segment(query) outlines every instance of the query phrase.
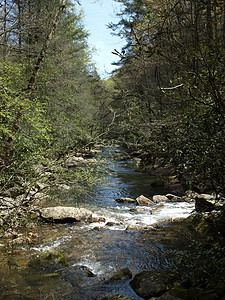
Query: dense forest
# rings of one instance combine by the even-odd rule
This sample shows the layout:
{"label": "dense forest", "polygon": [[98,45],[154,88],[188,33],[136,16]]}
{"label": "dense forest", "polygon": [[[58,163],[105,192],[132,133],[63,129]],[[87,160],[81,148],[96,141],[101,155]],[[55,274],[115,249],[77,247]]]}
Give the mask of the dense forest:
{"label": "dense forest", "polygon": [[225,162],[224,158],[225,140],[224,62],[225,44],[225,6],[224,1],[213,1],[209,0],[201,1],[135,1],[117,0],[124,5],[122,11],[118,14],[119,22],[110,26],[114,33],[127,40],[127,44],[121,52],[116,49],[112,52],[119,58],[119,69],[114,73],[115,87],[114,101],[112,105],[118,117],[115,135],[120,131],[120,137],[131,150],[141,152],[142,157],[149,162],[157,160],[160,165],[172,165],[180,179],[187,188],[198,189],[212,188],[217,193],[224,191],[225,183]]}
{"label": "dense forest", "polygon": [[1,1],[1,24],[0,49],[1,53],[0,70],[0,101],[1,105],[0,116],[0,150],[1,194],[7,194],[16,196],[32,186],[37,175],[33,167],[37,163],[49,164],[48,160],[52,158],[56,161],[67,153],[87,146],[93,141],[99,126],[99,107],[105,96],[105,88],[91,60],[91,50],[88,46],[87,40],[88,34],[83,25],[83,15],[78,4],[67,1]]}
{"label": "dense forest", "polygon": [[101,80],[91,60],[91,50],[87,43],[87,33],[82,23],[82,14],[77,3],[73,4],[68,1],[26,1],[1,1],[1,107],[0,147],[1,157],[1,190],[6,190],[13,186],[23,187],[30,181],[24,178],[29,174],[32,178],[32,166],[38,161],[49,158],[56,159],[71,151],[95,144],[98,136],[116,139],[123,143],[130,151],[137,153],[148,164],[171,165],[186,188],[200,189],[205,188],[214,189],[215,193],[223,192],[225,184],[224,137],[225,124],[224,79],[225,9],[224,1],[136,1],[116,0],[123,5],[118,17],[118,24],[108,24],[113,33],[126,40],[127,44],[122,50],[112,49],[119,67],[108,80]]}

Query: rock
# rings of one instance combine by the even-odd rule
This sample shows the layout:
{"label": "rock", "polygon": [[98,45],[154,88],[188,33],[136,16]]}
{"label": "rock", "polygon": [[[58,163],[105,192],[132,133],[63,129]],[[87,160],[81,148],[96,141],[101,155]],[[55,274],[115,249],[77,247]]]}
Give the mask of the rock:
{"label": "rock", "polygon": [[58,189],[63,190],[71,190],[71,187],[65,184],[61,184],[57,186]]}
{"label": "rock", "polygon": [[110,221],[105,224],[105,226],[111,227],[115,226],[119,226],[122,224],[118,222],[112,222]]}
{"label": "rock", "polygon": [[205,198],[204,196],[200,195],[198,195],[195,199],[195,210],[198,212],[208,212],[214,210],[216,208],[215,204],[210,201],[212,199],[208,200],[207,201],[207,197]]}
{"label": "rock", "polygon": [[91,221],[91,222],[95,223],[93,222],[99,222],[97,223],[104,222],[107,220],[103,217],[93,217]]}
{"label": "rock", "polygon": [[107,296],[101,299],[102,300],[134,300],[132,299],[127,297],[127,296],[119,294],[118,294],[111,296]]}
{"label": "rock", "polygon": [[166,194],[166,196],[170,202],[177,202],[182,201],[182,197],[177,196],[173,194]]}
{"label": "rock", "polygon": [[200,213],[194,214],[188,217],[186,220],[187,225],[192,229],[200,233],[207,238],[211,237],[213,239],[218,240],[216,239],[223,240],[225,237],[225,207],[224,207],[219,211],[214,211],[207,213]]}
{"label": "rock", "polygon": [[201,194],[197,195],[197,198],[201,198],[207,200],[207,201],[211,201],[216,199],[215,195],[209,194]]}
{"label": "rock", "polygon": [[185,194],[185,196],[190,198],[195,199],[195,197],[199,195],[197,192],[191,190],[187,190],[184,194]]}
{"label": "rock", "polygon": [[79,266],[79,269],[83,270],[87,277],[95,277],[96,275],[86,266]]}
{"label": "rock", "polygon": [[167,202],[169,200],[166,196],[162,195],[154,195],[153,198],[153,202],[156,203],[163,202]]}
{"label": "rock", "polygon": [[156,213],[165,206],[162,204],[160,205],[155,208],[151,210],[151,214],[155,214]]}
{"label": "rock", "polygon": [[41,218],[53,220],[55,221],[64,223],[65,222],[78,222],[83,220],[86,221],[91,221],[92,219],[92,212],[84,208],[66,207],[62,207],[58,206],[60,207],[49,207],[40,209]]}
{"label": "rock", "polygon": [[120,280],[131,279],[132,277],[132,272],[128,269],[130,268],[124,268],[118,271],[108,280],[107,281],[107,282],[111,282]]}
{"label": "rock", "polygon": [[128,225],[125,230],[148,230],[152,227],[150,226],[145,226],[136,224],[134,225]]}
{"label": "rock", "polygon": [[160,271],[154,270],[152,271],[143,271],[135,275],[135,276],[133,280],[131,280],[130,285],[135,292],[141,297],[145,299],[149,299],[152,297],[156,297],[160,296],[168,290],[173,287],[174,275],[170,273],[168,272],[170,271]]}
{"label": "rock", "polygon": [[73,157],[68,158],[65,163],[66,166],[69,167],[75,167],[83,163],[84,159],[83,157],[77,157],[73,156]]}
{"label": "rock", "polygon": [[115,201],[123,203],[134,203],[138,202],[134,199],[130,198],[124,198],[123,197],[115,199]]}
{"label": "rock", "polygon": [[98,162],[97,161],[97,160],[93,158],[88,158],[86,159],[82,157],[71,156],[73,157],[70,157],[66,160],[65,165],[68,167],[76,167],[83,164],[94,163]]}
{"label": "rock", "polygon": [[12,199],[14,198],[4,197],[0,197],[0,204],[1,208],[7,207],[8,208],[12,208],[19,205],[19,204],[18,200]]}
{"label": "rock", "polygon": [[131,160],[137,165],[135,166],[140,166],[142,161],[141,158],[138,158],[136,157]]}
{"label": "rock", "polygon": [[136,200],[138,204],[138,205],[145,206],[150,206],[155,204],[152,200],[142,195],[137,198],[136,199]]}
{"label": "rock", "polygon": [[55,250],[46,250],[48,251],[44,251],[39,254],[34,256],[30,261],[28,265],[29,267],[37,269],[48,268],[52,266],[56,266],[59,265],[64,266],[68,266],[67,260],[62,252]]}

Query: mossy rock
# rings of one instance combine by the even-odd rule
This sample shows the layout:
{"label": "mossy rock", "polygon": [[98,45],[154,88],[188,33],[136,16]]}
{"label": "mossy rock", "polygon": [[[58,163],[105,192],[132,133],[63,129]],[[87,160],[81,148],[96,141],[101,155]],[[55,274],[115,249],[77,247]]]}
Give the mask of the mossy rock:
{"label": "mossy rock", "polygon": [[130,268],[124,268],[120,270],[115,273],[108,281],[111,282],[119,280],[131,279],[132,277],[132,272],[128,269]]}
{"label": "mossy rock", "polygon": [[132,288],[136,293],[136,294],[145,299],[149,299],[152,297],[159,297],[174,286],[175,279],[175,275],[169,271],[165,270],[160,271],[156,270],[151,270],[153,271],[141,271],[140,273],[136,274],[132,281],[131,280],[130,285]]}
{"label": "mossy rock", "polygon": [[33,257],[29,263],[29,267],[33,267],[37,269],[42,268],[46,268],[58,265],[64,266],[68,266],[68,263],[63,253],[59,251],[55,250],[47,250],[37,255],[35,255],[34,259]]}

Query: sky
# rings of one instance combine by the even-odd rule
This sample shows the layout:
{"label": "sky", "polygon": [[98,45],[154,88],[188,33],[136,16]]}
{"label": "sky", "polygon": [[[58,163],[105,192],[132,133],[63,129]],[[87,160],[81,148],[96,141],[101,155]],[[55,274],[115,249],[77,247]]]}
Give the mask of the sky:
{"label": "sky", "polygon": [[118,61],[118,57],[110,53],[116,48],[119,52],[125,43],[118,37],[111,35],[111,30],[106,27],[111,22],[116,23],[120,20],[116,16],[116,14],[119,10],[119,4],[111,0],[100,0],[95,3],[91,0],[82,0],[80,2],[85,15],[84,16],[84,23],[86,30],[88,30],[90,35],[88,39],[89,45],[97,50],[93,55],[93,61],[95,64],[99,74],[102,79],[109,77],[109,73],[117,67],[111,65],[112,62]]}

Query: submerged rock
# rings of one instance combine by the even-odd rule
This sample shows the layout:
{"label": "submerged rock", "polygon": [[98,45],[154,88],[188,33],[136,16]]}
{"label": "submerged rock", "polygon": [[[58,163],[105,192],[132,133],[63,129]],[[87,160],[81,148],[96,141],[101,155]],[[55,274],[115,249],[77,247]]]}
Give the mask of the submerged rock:
{"label": "submerged rock", "polygon": [[132,277],[132,272],[128,269],[130,268],[124,268],[122,269],[121,269],[114,274],[108,281],[107,279],[107,282],[111,282],[120,280],[131,279]]}
{"label": "submerged rock", "polygon": [[62,252],[55,250],[46,250],[48,251],[44,251],[39,254],[35,255],[30,261],[28,265],[29,265],[29,267],[37,269],[47,269],[53,266],[61,265],[62,266],[68,266],[67,260]]}
{"label": "submerged rock", "polygon": [[151,271],[143,271],[135,275],[134,279],[130,282],[130,285],[135,292],[141,297],[145,299],[150,299],[151,297],[155,297],[160,296],[166,292],[168,290],[173,287],[174,275],[172,274],[168,271],[160,271],[155,270]]}
{"label": "submerged rock", "polygon": [[150,206],[155,204],[155,202],[148,198],[142,195],[137,198],[136,199],[136,200],[138,204],[138,205],[145,206]]}
{"label": "submerged rock", "polygon": [[40,211],[41,217],[45,219],[52,220],[63,223],[66,222],[72,222],[87,221],[91,221],[92,219],[92,212],[84,208],[66,207],[62,207],[58,206],[60,207],[52,207],[42,208]]}
{"label": "submerged rock", "polygon": [[155,208],[151,210],[151,214],[153,214],[157,213],[160,209],[164,208],[164,206],[165,205],[161,204],[159,205]]}

